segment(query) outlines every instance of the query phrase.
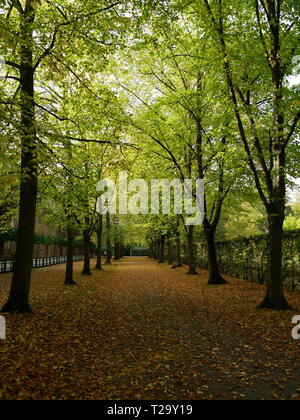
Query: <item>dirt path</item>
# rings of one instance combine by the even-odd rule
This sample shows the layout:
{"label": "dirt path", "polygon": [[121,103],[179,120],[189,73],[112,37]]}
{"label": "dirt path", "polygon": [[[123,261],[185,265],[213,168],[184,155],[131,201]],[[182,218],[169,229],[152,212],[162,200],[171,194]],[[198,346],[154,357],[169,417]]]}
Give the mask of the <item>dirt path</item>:
{"label": "dirt path", "polygon": [[[63,287],[64,265],[34,271],[31,298],[34,315],[26,316],[8,315],[7,320],[8,332],[6,341],[0,341],[0,399],[15,399],[191,399],[298,399],[300,395],[300,342],[291,339],[291,320],[293,315],[300,314],[300,295],[286,294],[294,307],[294,311],[284,312],[258,311],[253,308],[263,296],[263,290],[260,286],[237,279],[230,279],[230,285],[217,287],[207,287],[205,272],[201,271],[200,276],[185,276],[186,269],[172,270],[166,265],[160,265],[146,258],[129,258],[104,268],[104,272],[94,272],[93,277],[82,277],[80,273],[81,263],[76,264],[76,287]],[[0,304],[4,303],[8,290],[10,275],[0,276]]]}

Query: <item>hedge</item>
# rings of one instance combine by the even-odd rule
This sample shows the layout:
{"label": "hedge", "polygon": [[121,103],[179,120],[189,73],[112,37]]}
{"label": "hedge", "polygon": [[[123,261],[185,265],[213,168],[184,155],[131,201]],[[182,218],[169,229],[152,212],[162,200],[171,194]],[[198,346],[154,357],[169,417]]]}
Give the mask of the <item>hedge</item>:
{"label": "hedge", "polygon": [[[217,242],[217,249],[220,266],[222,273],[230,276],[237,277],[262,284],[266,282],[268,258],[268,246],[269,240],[267,234],[245,238]],[[285,288],[292,291],[300,291],[300,229],[293,231],[284,232],[283,247],[283,279]],[[200,267],[207,269],[207,256],[205,243],[197,244],[197,260]]]}

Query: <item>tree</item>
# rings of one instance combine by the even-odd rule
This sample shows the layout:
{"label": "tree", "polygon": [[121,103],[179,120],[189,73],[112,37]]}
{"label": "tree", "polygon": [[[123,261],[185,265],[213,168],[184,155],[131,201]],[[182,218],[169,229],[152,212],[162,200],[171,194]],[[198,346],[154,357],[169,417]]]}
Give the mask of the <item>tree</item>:
{"label": "tree", "polygon": [[[274,309],[288,309],[289,307],[284,296],[282,282],[282,247],[283,225],[285,216],[287,151],[289,145],[296,133],[300,115],[295,93],[285,85],[285,79],[290,74],[294,57],[299,52],[299,22],[297,12],[299,5],[294,2],[288,3],[278,0],[246,2],[247,16],[244,12],[235,28],[230,22],[231,16],[230,9],[221,1],[217,2],[203,0],[219,46],[218,51],[222,58],[222,69],[224,73],[232,106],[240,136],[247,156],[249,166],[252,172],[257,190],[266,210],[269,227],[269,267],[266,296],[259,307]],[[237,35],[232,43],[228,38],[228,30]],[[234,55],[233,51],[237,46],[239,42],[240,57]],[[244,39],[239,35],[241,26],[248,29],[243,32]],[[237,72],[237,68],[242,68],[244,73]]]}
{"label": "tree", "polygon": [[11,7],[16,9],[19,15],[20,33],[20,50],[19,63],[6,63],[10,66],[17,69],[19,73],[20,85],[20,101],[21,123],[20,138],[21,136],[21,172],[20,195],[19,222],[15,262],[15,266],[9,298],[7,302],[2,309],[2,312],[17,312],[22,313],[31,312],[31,308],[29,304],[29,296],[32,262],[37,196],[37,144],[35,120],[34,83],[34,75],[36,68],[33,59],[33,46],[34,42],[33,33],[33,27],[36,15],[32,0],[26,0],[24,9],[19,2],[11,2]]}

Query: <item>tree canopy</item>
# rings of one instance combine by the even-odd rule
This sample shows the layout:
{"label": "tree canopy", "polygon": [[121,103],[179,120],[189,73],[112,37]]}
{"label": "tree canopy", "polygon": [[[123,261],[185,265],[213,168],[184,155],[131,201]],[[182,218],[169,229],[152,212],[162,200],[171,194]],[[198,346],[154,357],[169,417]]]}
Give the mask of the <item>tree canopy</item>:
{"label": "tree canopy", "polygon": [[[14,220],[18,219],[16,260],[11,292],[3,311],[30,312],[29,292],[36,214],[47,224],[64,232],[71,248],[75,238],[83,236],[85,247],[85,274],[89,273],[89,243],[97,240],[101,249],[103,233],[107,236],[107,250],[113,244],[115,249],[130,242],[151,247],[174,246],[180,235],[188,251],[189,274],[198,273],[194,243],[206,242],[210,284],[225,284],[219,268],[216,240],[268,232],[270,271],[266,274],[267,294],[260,306],[275,309],[288,309],[282,288],[282,240],[284,228],[298,228],[299,205],[286,209],[288,203],[287,188],[293,188],[299,175],[299,106],[300,6],[297,0],[192,0],[142,1],[2,0],[0,8],[0,114],[0,232],[9,231]],[[119,171],[127,171],[130,179],[143,179],[150,185],[153,179],[205,180],[204,219],[200,226],[185,226],[188,211],[179,218],[173,208],[170,215],[122,215],[103,221],[97,213],[97,182],[104,178],[118,179]]]}

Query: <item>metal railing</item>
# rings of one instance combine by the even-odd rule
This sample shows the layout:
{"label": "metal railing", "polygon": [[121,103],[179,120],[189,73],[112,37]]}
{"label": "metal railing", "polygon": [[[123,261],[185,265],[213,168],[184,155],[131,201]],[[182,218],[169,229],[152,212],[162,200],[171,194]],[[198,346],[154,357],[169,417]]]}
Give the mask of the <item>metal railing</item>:
{"label": "metal railing", "polygon": [[[33,259],[33,263],[32,267],[35,268],[39,268],[62,264],[67,262],[67,257],[65,256],[61,256],[63,257],[51,257],[39,258]],[[6,273],[13,272],[14,270],[14,261],[3,260],[1,261],[0,262],[0,273]],[[74,262],[83,260],[83,256],[74,256],[73,259]]]}

